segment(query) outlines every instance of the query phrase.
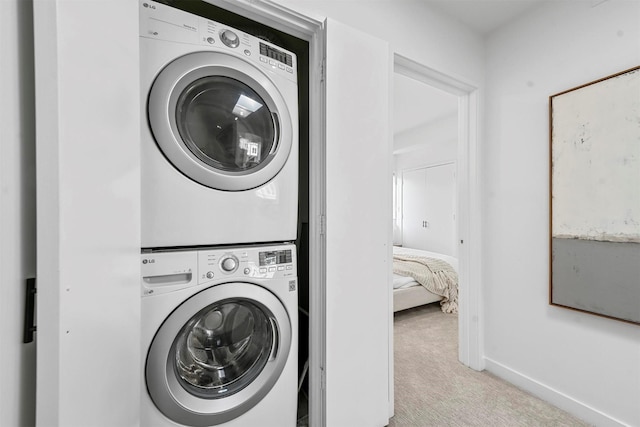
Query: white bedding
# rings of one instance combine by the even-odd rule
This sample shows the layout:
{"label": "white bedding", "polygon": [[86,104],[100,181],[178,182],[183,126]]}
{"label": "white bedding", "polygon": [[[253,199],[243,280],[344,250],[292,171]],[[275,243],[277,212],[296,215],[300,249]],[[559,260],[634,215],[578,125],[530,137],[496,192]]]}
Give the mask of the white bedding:
{"label": "white bedding", "polygon": [[419,286],[419,283],[415,281],[412,277],[399,275],[400,274],[393,273],[393,289],[402,289],[414,286]]}
{"label": "white bedding", "polygon": [[451,265],[456,272],[458,272],[458,259],[452,256],[447,255],[438,253],[432,252],[416,249],[394,246],[393,249],[393,255],[414,255],[428,257],[438,259],[445,261]]}
{"label": "white bedding", "polygon": [[[457,278],[458,260],[454,257],[437,253],[408,248],[393,247],[394,263],[393,285],[394,291],[394,308],[396,295],[409,289],[418,289],[433,295],[426,299],[430,302],[440,300],[443,311],[451,313],[457,313],[458,276]],[[415,305],[421,305],[417,301]],[[406,308],[406,304],[401,304]]]}

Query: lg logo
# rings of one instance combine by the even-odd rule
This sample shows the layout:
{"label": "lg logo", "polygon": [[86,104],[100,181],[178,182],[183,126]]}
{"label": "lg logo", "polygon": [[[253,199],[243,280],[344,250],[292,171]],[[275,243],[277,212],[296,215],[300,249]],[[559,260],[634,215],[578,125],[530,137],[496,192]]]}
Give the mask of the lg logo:
{"label": "lg logo", "polygon": [[144,264],[151,264],[155,263],[155,259],[143,259],[142,262]]}
{"label": "lg logo", "polygon": [[144,4],[143,2],[143,7],[152,9],[156,9],[156,6],[154,5],[149,4],[145,2]]}

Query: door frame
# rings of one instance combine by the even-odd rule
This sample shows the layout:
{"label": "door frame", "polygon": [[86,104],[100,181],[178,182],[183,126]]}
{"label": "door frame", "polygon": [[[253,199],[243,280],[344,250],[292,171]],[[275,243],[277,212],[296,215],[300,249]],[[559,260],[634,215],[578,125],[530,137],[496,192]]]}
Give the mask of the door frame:
{"label": "door frame", "polygon": [[[480,91],[477,86],[414,61],[396,52],[394,56],[394,72],[454,95],[458,97],[458,145],[456,162],[457,166],[457,223],[459,270],[458,358],[461,363],[478,371],[484,370],[482,326],[482,309],[481,305],[482,273],[480,256],[482,244],[481,235],[481,207],[480,158],[479,154],[480,140],[480,123],[479,119]],[[389,356],[393,355],[392,347]]]}

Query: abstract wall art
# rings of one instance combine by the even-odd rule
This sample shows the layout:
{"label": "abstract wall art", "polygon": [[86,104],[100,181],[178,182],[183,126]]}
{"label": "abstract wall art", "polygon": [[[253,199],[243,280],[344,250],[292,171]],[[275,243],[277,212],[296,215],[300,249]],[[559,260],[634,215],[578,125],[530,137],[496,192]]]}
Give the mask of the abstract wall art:
{"label": "abstract wall art", "polygon": [[549,100],[550,141],[550,304],[587,312],[640,325],[640,67],[636,67],[551,96]]}

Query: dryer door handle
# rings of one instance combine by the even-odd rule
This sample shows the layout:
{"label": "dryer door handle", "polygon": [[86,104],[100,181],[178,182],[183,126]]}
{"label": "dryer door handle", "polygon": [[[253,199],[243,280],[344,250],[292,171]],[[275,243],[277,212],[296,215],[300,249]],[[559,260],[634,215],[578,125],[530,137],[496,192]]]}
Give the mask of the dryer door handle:
{"label": "dryer door handle", "polygon": [[273,112],[272,111],[272,115],[274,126],[274,143],[271,150],[269,154],[270,155],[274,154],[277,150],[279,145],[280,134],[280,130],[279,119],[277,113]]}
{"label": "dryer door handle", "polygon": [[278,326],[274,318],[270,317],[269,319],[270,321],[273,333],[272,344],[272,350],[268,361],[272,361],[276,359],[279,348],[279,335]]}

